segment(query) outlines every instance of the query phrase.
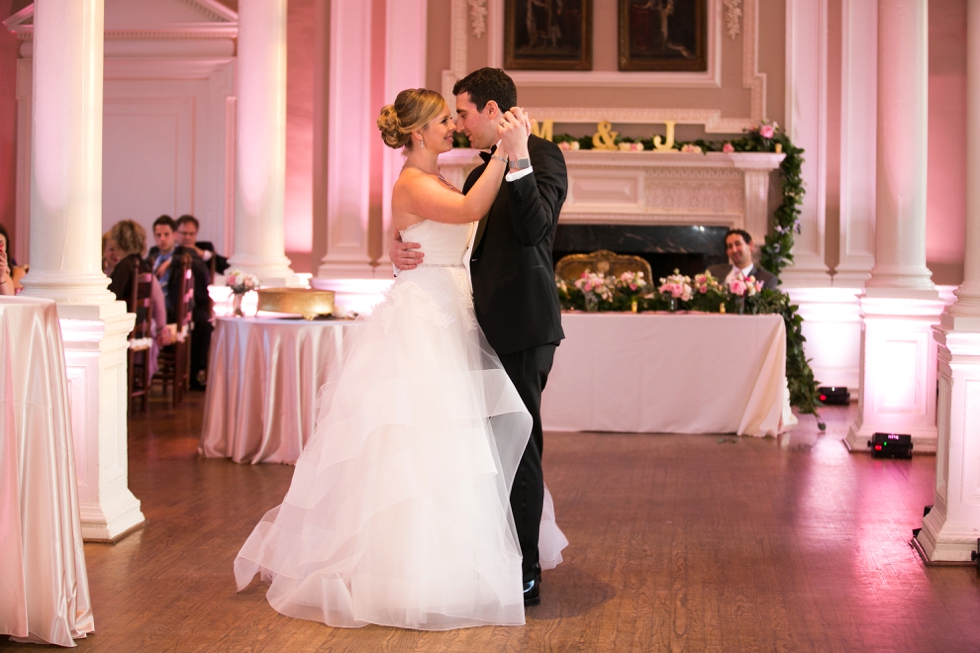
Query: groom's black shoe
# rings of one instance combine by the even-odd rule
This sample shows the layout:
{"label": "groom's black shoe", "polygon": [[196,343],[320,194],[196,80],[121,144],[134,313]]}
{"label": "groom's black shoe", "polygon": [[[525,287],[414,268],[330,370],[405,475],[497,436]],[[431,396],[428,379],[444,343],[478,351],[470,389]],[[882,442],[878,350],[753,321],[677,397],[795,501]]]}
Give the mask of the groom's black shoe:
{"label": "groom's black shoe", "polygon": [[533,579],[524,582],[523,587],[524,607],[539,606],[541,601],[540,596],[540,573],[537,573]]}

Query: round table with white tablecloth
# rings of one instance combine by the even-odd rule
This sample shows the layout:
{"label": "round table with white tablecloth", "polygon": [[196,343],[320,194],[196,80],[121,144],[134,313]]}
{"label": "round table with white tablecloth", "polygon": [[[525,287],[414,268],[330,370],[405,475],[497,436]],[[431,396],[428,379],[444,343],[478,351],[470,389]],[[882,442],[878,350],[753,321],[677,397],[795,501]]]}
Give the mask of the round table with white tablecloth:
{"label": "round table with white tablecloth", "polygon": [[211,346],[204,416],[199,452],[205,457],[227,457],[237,462],[260,463],[265,462],[294,463],[313,433],[315,399],[330,370],[341,363],[345,336],[355,325],[354,321],[326,319],[307,321],[298,318],[246,317],[247,318],[217,318]]}
{"label": "round table with white tablecloth", "polygon": [[81,531],[64,349],[56,305],[52,300],[3,296],[0,300],[0,634],[8,634],[18,641],[74,646],[73,639],[84,637],[94,629]]}

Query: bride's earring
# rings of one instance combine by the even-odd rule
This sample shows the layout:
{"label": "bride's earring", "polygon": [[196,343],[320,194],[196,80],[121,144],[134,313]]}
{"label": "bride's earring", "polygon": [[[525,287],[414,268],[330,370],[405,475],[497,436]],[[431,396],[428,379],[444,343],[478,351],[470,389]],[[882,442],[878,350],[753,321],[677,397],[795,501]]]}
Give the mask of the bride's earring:
{"label": "bride's earring", "polygon": [[420,136],[420,143],[422,148],[425,149],[426,149],[425,143],[424,142],[424,138]]}

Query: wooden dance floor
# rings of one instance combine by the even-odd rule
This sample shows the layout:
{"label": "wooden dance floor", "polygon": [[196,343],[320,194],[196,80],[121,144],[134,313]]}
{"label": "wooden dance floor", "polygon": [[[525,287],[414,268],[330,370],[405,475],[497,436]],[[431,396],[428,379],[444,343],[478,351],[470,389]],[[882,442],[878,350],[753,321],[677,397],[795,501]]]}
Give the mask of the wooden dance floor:
{"label": "wooden dance floor", "polygon": [[[542,605],[527,611],[527,626],[424,633],[375,627],[346,631],[278,615],[266,602],[259,582],[236,594],[232,570],[233,557],[260,516],[282,500],[293,470],[283,465],[244,465],[196,456],[204,396],[194,393],[176,412],[156,397],[148,414],[130,421],[130,485],[147,518],[146,526],[114,545],[88,544],[85,549],[97,633],[77,643],[79,652],[181,651],[481,652],[485,651],[628,652],[882,651],[963,653],[980,651],[980,584],[974,567],[925,567],[907,543],[925,504],[932,503],[935,457],[923,456],[910,461],[875,461],[865,455],[849,455],[840,441],[854,410],[824,409],[829,433],[818,435],[812,418],[803,418],[788,441],[703,435],[548,434],[545,447],[545,468],[560,523],[570,541],[564,565],[544,575]],[[0,636],[0,649],[38,651],[35,645],[17,645]]]}

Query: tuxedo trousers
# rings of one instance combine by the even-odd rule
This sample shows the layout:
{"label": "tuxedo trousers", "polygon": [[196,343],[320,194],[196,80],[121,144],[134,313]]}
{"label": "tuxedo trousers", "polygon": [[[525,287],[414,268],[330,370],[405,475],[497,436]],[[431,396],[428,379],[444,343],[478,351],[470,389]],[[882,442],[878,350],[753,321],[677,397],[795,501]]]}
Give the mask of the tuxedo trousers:
{"label": "tuxedo trousers", "polygon": [[518,392],[533,420],[532,431],[526,448],[516,472],[510,500],[523,559],[522,570],[525,583],[540,574],[538,547],[544,492],[542,465],[543,433],[540,409],[542,393],[552,366],[557,344],[550,343],[508,354],[498,354],[499,360]]}

